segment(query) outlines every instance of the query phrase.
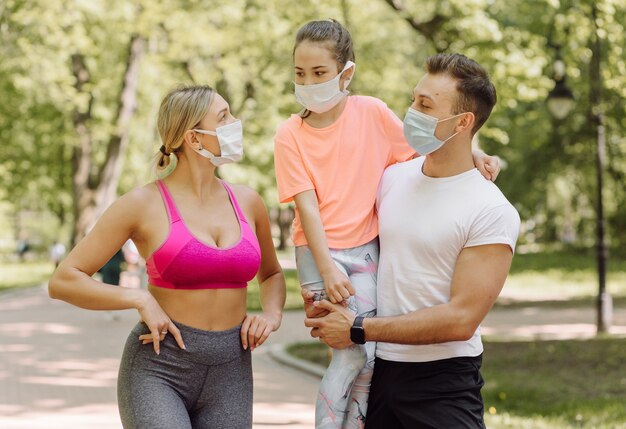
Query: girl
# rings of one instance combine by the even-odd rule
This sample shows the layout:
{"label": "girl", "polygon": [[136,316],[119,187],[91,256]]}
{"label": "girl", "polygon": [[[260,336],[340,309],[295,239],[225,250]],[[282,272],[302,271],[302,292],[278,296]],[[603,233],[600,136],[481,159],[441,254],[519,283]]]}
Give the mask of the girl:
{"label": "girl", "polygon": [[[158,125],[162,143],[158,165],[160,176],[166,178],[131,191],[112,204],[92,230],[72,251],[53,274],[49,284],[49,295],[83,308],[98,310],[137,309],[141,319],[127,339],[119,372],[118,391],[120,414],[125,428],[230,428],[249,429],[252,425],[252,376],[250,352],[263,343],[280,325],[285,297],[284,277],[274,251],[267,212],[259,195],[247,187],[227,184],[215,176],[216,166],[239,160],[243,154],[241,122],[233,117],[225,100],[209,86],[191,86],[174,90],[165,97],[159,111]],[[149,290],[120,288],[98,282],[91,277],[130,237],[147,263]],[[246,315],[246,285],[256,274],[261,288],[262,315]]]}
{"label": "girl", "polygon": [[[376,312],[376,275],[378,259],[378,228],[375,207],[376,191],[385,168],[394,163],[408,160],[417,155],[404,138],[402,121],[379,99],[363,96],[348,96],[347,88],[355,72],[354,56],[350,33],[335,20],[309,22],[298,31],[294,48],[295,96],[304,109],[299,115],[293,115],[280,126],[275,137],[275,166],[280,202],[295,201],[296,208],[293,233],[299,278],[302,288],[312,292],[315,300],[327,297],[332,302],[347,302],[348,307],[360,317],[373,317]],[[316,428],[363,428],[373,367],[375,343],[361,345],[356,344],[345,350],[334,350],[331,363],[321,383],[316,406]],[[476,165],[486,177],[494,180],[499,170],[497,159],[476,151],[474,156]]]}

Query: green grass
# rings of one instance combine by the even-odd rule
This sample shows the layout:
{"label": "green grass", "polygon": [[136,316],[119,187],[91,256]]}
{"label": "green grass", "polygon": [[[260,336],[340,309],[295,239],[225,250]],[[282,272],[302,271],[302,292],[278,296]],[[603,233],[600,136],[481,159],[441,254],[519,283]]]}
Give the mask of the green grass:
{"label": "green grass", "polygon": [[[482,373],[486,382],[482,392],[485,403],[485,419],[489,429],[571,429],[576,428],[613,429],[626,428],[626,408],[624,402],[626,395],[626,373],[623,366],[626,361],[626,350],[623,339],[600,338],[582,341],[571,340],[565,341],[517,342],[508,343],[486,341]],[[288,352],[302,359],[306,359],[324,366],[328,364],[328,349],[323,343],[308,342],[289,346]]]}
{"label": "green grass", "polygon": [[626,409],[624,402],[626,395],[626,373],[623,366],[626,361],[626,350],[623,339],[602,338],[582,341],[554,341],[505,343],[485,342],[483,373],[486,382],[483,394],[485,400],[486,420],[490,428],[586,428],[607,429],[626,428]]}
{"label": "green grass", "polygon": [[[549,306],[570,305],[590,305],[597,295],[598,283],[593,249],[589,250],[566,250],[527,254],[516,254],[503,291],[500,304],[512,305],[510,298],[514,299],[513,305],[517,305],[515,301],[548,301]],[[607,289],[617,303],[626,300],[626,259],[615,256],[609,260],[607,278]],[[302,303],[296,270],[284,270],[287,284],[287,297],[286,310],[302,309]],[[259,310],[258,285],[251,281],[248,293],[248,303],[251,310]]]}
{"label": "green grass", "polygon": [[23,287],[27,287],[40,284],[48,280],[54,269],[54,265],[49,262],[25,262],[21,263],[0,263],[0,291]]}
{"label": "green grass", "polygon": [[[523,254],[516,254],[513,259],[512,266],[503,291],[502,296],[523,300],[563,300],[592,298],[597,296],[598,284],[595,251],[591,249],[571,249],[557,251]],[[607,290],[615,297],[626,297],[626,257],[614,255],[609,257],[607,269]]]}
{"label": "green grass", "polygon": [[[549,305],[555,305],[554,300],[567,301],[567,305],[574,303],[588,305],[597,295],[597,277],[594,250],[571,250],[515,255],[510,274],[503,290],[501,302],[506,303],[508,297],[521,301],[551,301]],[[47,262],[28,262],[24,263],[0,263],[0,290],[19,287],[31,286],[45,281],[52,272],[52,265]],[[614,256],[609,259],[607,289],[616,301],[626,300],[626,258]],[[296,270],[286,269],[287,297],[285,310],[302,309],[302,303]],[[251,311],[260,309],[258,285],[254,280],[248,288],[248,306]]]}
{"label": "green grass", "polygon": [[[285,277],[286,281],[287,291],[285,310],[296,310],[304,308],[300,292],[300,288],[296,271],[294,270],[284,270]],[[247,295],[247,299],[248,309],[251,311],[257,311],[261,310],[260,302],[259,289],[256,279],[249,283]]]}

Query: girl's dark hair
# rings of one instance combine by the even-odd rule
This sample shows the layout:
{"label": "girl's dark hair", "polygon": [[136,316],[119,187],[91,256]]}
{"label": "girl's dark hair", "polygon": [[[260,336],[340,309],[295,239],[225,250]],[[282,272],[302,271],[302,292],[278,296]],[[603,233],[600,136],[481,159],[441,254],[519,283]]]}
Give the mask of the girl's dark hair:
{"label": "girl's dark hair", "polygon": [[[355,62],[352,39],[350,34],[347,29],[340,24],[337,20],[331,19],[326,20],[310,21],[299,29],[296,35],[296,39],[293,51],[293,55],[295,55],[295,50],[302,42],[307,41],[320,43],[331,52],[335,59],[337,64],[337,71],[340,72],[348,61]],[[305,108],[300,114],[303,119],[309,116],[311,112]]]}
{"label": "girl's dark hair", "polygon": [[323,44],[333,55],[336,59],[338,71],[341,71],[348,61],[355,62],[352,39],[347,29],[342,26],[339,22],[333,19],[328,20],[310,21],[298,30],[294,47],[294,54],[297,47],[304,41],[318,42]]}

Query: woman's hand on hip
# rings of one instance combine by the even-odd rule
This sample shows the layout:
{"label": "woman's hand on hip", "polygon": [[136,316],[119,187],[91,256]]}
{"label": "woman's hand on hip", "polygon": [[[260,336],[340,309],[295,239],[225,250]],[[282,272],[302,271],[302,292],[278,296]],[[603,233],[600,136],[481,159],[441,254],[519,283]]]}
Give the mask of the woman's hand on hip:
{"label": "woman's hand on hip", "polygon": [[273,315],[266,313],[260,313],[262,314],[247,315],[242,325],[240,333],[242,344],[245,350],[249,347],[251,351],[263,344],[272,332],[279,328],[281,320],[280,316]]}
{"label": "woman's hand on hip", "polygon": [[169,333],[173,335],[177,343],[181,349],[186,349],[180,331],[167,315],[153,296],[147,291],[145,296],[138,308],[139,313],[143,322],[148,326],[150,333],[139,336],[139,340],[146,344],[152,342],[156,354],[160,354],[160,341],[164,340],[165,336]]}

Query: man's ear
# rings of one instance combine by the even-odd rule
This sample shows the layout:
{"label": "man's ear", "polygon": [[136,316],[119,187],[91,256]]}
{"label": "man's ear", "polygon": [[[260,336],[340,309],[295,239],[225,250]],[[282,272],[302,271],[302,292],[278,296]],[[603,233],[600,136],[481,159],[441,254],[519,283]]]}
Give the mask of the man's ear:
{"label": "man's ear", "polygon": [[471,112],[466,112],[461,118],[461,119],[457,125],[457,129],[456,130],[457,132],[461,132],[467,130],[471,130],[474,124],[475,120],[475,115]]}

